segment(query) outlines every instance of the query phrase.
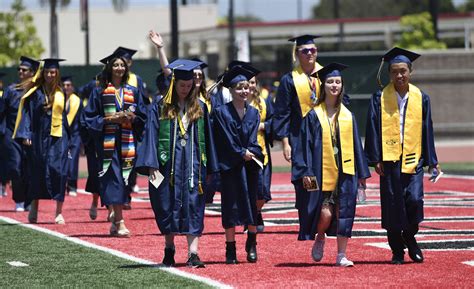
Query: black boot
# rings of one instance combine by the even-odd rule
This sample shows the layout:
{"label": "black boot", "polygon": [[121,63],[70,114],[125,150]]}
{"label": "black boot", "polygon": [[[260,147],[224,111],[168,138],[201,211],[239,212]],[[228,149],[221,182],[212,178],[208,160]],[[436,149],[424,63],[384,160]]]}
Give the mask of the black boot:
{"label": "black boot", "polygon": [[251,263],[253,263],[257,262],[258,256],[257,258],[257,253],[256,244],[257,246],[256,238],[257,234],[253,232],[248,232],[247,235],[246,247],[247,257],[247,261]]}
{"label": "black boot", "polygon": [[400,231],[387,231],[388,242],[392,251],[392,258],[391,263],[396,265],[400,265],[404,263],[404,248],[403,239]]}
{"label": "black boot", "polygon": [[175,253],[175,248],[173,247],[169,247],[171,248],[165,248],[164,253],[164,257],[162,262],[164,266],[171,267],[175,265],[175,261],[174,257]]}
{"label": "black boot", "polygon": [[232,242],[226,242],[226,264],[238,264],[238,263],[236,255],[236,242],[234,241]]}
{"label": "black boot", "polygon": [[195,268],[205,268],[205,264],[201,261],[197,253],[191,253],[189,259],[188,257],[187,265],[188,267]]}
{"label": "black boot", "polygon": [[403,234],[403,238],[406,246],[408,248],[408,252],[409,256],[414,262],[419,263],[423,263],[424,259],[421,249],[420,249],[414,236],[413,235],[409,235]]}

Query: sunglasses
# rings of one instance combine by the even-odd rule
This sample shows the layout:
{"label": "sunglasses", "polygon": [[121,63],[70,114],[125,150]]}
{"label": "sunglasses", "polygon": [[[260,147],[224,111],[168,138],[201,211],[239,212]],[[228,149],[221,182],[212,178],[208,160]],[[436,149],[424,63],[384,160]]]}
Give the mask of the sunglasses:
{"label": "sunglasses", "polygon": [[28,68],[23,68],[19,67],[17,68],[18,72],[27,72],[31,70]]}
{"label": "sunglasses", "polygon": [[297,50],[299,51],[299,52],[303,54],[315,54],[317,52],[317,48],[302,48]]}

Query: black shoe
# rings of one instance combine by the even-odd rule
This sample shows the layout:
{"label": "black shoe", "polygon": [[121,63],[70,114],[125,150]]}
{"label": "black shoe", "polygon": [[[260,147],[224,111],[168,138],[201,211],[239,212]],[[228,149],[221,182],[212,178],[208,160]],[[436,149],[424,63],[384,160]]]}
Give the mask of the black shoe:
{"label": "black shoe", "polygon": [[400,254],[393,254],[392,257],[391,263],[397,265],[405,264],[404,263],[404,253]]}
{"label": "black shoe", "polygon": [[238,264],[237,258],[236,255],[236,243],[235,241],[233,242],[226,242],[226,264]]}
{"label": "black shoe", "polygon": [[263,216],[262,218],[262,214],[260,211],[257,215],[257,232],[263,232],[265,227],[264,225]]}
{"label": "black shoe", "polygon": [[404,237],[405,244],[408,249],[409,255],[409,256],[414,262],[418,263],[422,263],[424,260],[424,258],[421,250],[418,245],[414,236],[410,237]]}
{"label": "black shoe", "polygon": [[165,248],[164,253],[164,257],[162,262],[164,266],[171,267],[175,265],[175,261],[174,257],[175,253],[175,249],[174,247],[172,248]]}
{"label": "black shoe", "polygon": [[195,253],[191,253],[189,258],[186,264],[187,264],[188,267],[197,268],[205,268],[205,264],[200,260],[199,256]]}
{"label": "black shoe", "polygon": [[256,244],[257,246],[256,237],[257,233],[248,232],[247,234],[246,249],[245,247],[247,254],[247,261],[251,263],[256,263],[258,258],[257,253]]}

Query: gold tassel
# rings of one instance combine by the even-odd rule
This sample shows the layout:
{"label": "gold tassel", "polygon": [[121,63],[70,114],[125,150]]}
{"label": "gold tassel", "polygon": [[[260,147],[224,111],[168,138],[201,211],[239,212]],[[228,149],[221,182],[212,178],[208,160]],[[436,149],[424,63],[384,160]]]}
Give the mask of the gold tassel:
{"label": "gold tassel", "polygon": [[295,40],[292,52],[292,58],[294,64],[296,61],[296,53],[297,47],[296,42]]}
{"label": "gold tassel", "polygon": [[382,58],[378,71],[377,76],[377,81],[381,89],[384,87],[382,83],[380,78],[381,74],[381,72],[384,62],[384,58]]}
{"label": "gold tassel", "polygon": [[202,186],[202,184],[200,180],[198,184],[198,189],[199,195],[203,195],[204,193]]}
{"label": "gold tassel", "polygon": [[172,96],[173,88],[175,80],[174,71],[172,77],[170,84],[170,85],[166,94],[164,98],[164,103],[169,104],[173,103],[172,102]]}
{"label": "gold tassel", "polygon": [[43,70],[44,62],[45,61],[40,61],[40,63],[39,67],[36,72],[32,79],[32,82],[35,83],[36,83],[37,80],[41,74]]}

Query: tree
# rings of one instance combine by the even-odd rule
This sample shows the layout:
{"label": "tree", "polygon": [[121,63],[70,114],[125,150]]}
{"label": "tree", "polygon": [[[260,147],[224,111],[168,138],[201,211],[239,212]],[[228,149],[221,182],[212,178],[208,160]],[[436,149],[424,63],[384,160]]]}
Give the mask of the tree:
{"label": "tree", "polygon": [[0,12],[0,66],[5,66],[17,62],[21,55],[25,55],[34,58],[39,58],[44,51],[44,48],[40,39],[37,35],[37,31],[33,22],[33,18],[31,14],[26,12],[26,10],[21,0],[15,0],[11,6],[11,10],[7,12]]}
{"label": "tree", "polygon": [[474,0],[467,0],[466,2],[459,7],[459,11],[462,12],[474,12]]}
{"label": "tree", "polygon": [[435,36],[433,24],[431,20],[431,16],[428,12],[424,12],[419,14],[414,14],[401,17],[400,22],[403,32],[399,41],[396,45],[407,49],[446,49],[446,43],[435,40]]}
{"label": "tree", "polygon": [[[420,13],[425,11],[429,11],[429,0],[399,0],[394,4],[395,1],[391,0],[360,0],[356,1],[350,0],[339,0],[339,18],[358,18],[375,17],[396,16],[400,16],[409,14]],[[318,5],[313,6],[313,18],[318,19],[330,19],[334,18],[334,0],[321,0]],[[451,0],[439,0],[439,13],[448,13],[457,12]]]}

